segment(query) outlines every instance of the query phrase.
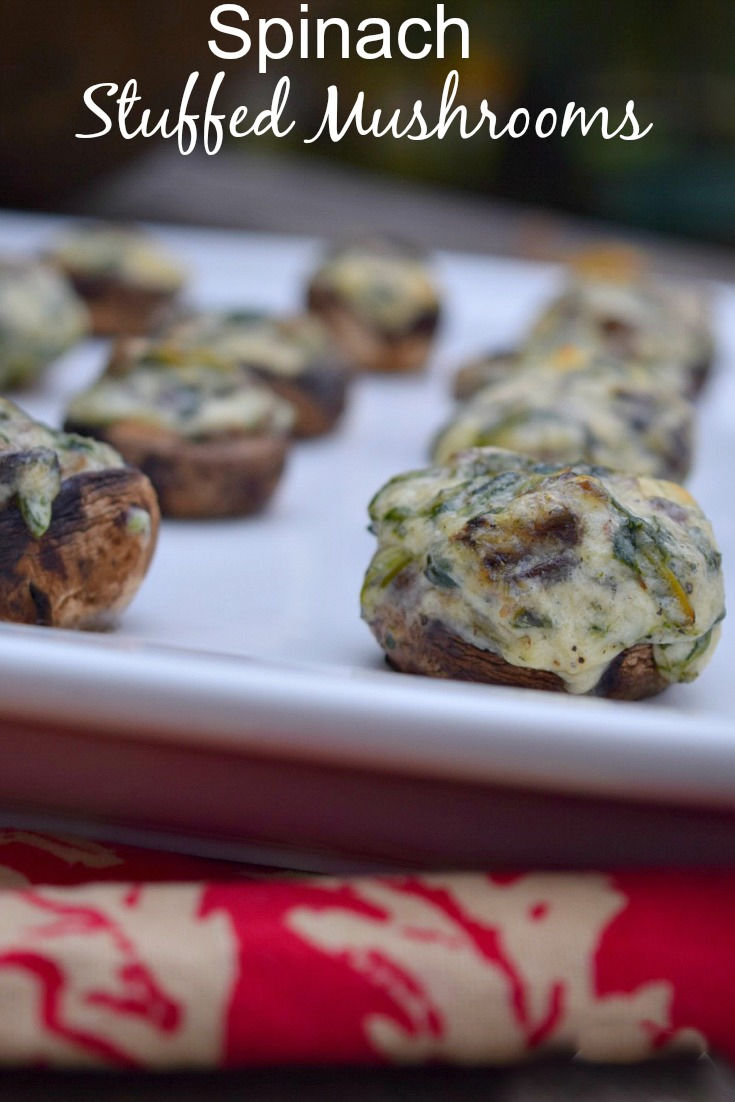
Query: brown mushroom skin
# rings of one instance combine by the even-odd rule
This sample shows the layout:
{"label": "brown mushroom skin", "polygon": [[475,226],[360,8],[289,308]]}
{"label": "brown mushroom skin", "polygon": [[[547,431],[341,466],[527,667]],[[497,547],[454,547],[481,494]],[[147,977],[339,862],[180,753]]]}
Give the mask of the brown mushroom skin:
{"label": "brown mushroom skin", "polygon": [[390,333],[369,325],[333,293],[322,288],[315,281],[308,289],[308,307],[328,328],[335,343],[349,363],[358,371],[394,374],[416,372],[425,366],[440,320],[440,309],[426,312],[401,334]]}
{"label": "brown mushroom skin", "polygon": [[[160,512],[152,484],[141,472],[125,467],[83,473],[65,479],[54,502],[51,525],[39,540],[31,535],[15,502],[0,510],[0,620],[70,629],[100,628],[111,624],[134,597],[148,569],[156,546]],[[149,532],[141,533],[135,522],[136,510],[143,510],[150,518]]]}
{"label": "brown mushroom skin", "polygon": [[102,428],[67,422],[65,431],[89,435],[110,444],[131,464],[145,473],[155,488],[162,516],[183,519],[211,519],[249,515],[262,509],[272,497],[284,468],[288,447],[287,437],[271,433],[249,436],[223,436],[202,440],[189,440],[177,434],[132,421],[122,421]]}
{"label": "brown mushroom skin", "polygon": [[[556,692],[568,692],[565,682],[553,672],[512,665],[493,652],[484,650],[464,641],[440,622],[421,615],[415,618],[407,617],[398,604],[386,602],[382,606],[380,616],[368,625],[386,654],[387,663],[397,671],[439,678],[477,682]],[[613,660],[591,694],[619,700],[638,700],[658,694],[668,686],[654,663],[652,645],[642,644],[627,649]]]}
{"label": "brown mushroom skin", "polygon": [[689,386],[685,395],[694,401],[699,397],[711,378],[713,368],[714,354],[705,354],[698,361],[692,362],[689,366]]}
{"label": "brown mushroom skin", "polygon": [[266,385],[278,396],[290,404],[294,412],[294,421],[291,433],[294,438],[303,439],[324,435],[333,429],[343,414],[346,404],[349,376],[344,369],[331,365],[315,365],[293,377],[282,377],[273,372],[255,367],[250,369],[253,376]]}
{"label": "brown mushroom skin", "polygon": [[178,292],[141,287],[114,279],[88,275],[62,268],[79,296],[84,299],[91,319],[92,335],[100,337],[133,336],[145,336],[165,321],[178,296]]}

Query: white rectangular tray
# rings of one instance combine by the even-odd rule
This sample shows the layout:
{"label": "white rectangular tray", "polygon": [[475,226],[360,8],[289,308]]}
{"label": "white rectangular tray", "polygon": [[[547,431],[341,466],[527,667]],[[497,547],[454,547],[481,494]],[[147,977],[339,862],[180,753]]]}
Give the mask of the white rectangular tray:
{"label": "white rectangular tray", "polygon": [[[253,830],[246,813],[218,825],[200,809],[217,807],[219,793],[210,790],[174,813],[164,810],[181,796],[178,766],[159,795],[130,792],[122,805],[102,798],[102,745],[122,747],[141,778],[163,747],[245,761],[278,761],[284,768],[354,769],[374,776],[493,786],[735,809],[735,634],[726,620],[720,651],[700,680],[640,706],[414,678],[390,673],[359,614],[357,593],[375,541],[366,531],[366,505],[373,492],[395,472],[424,465],[430,436],[451,410],[447,380],[461,356],[513,343],[559,277],[552,268],[529,263],[446,254],[437,260],[447,299],[446,324],[428,375],[411,378],[367,378],[357,381],[342,429],[328,439],[295,445],[287,474],[272,507],[261,518],[209,523],[165,522],[153,567],[137,599],[113,635],[76,635],[29,627],[0,626],[0,713],[36,737],[37,767],[18,774],[17,744],[7,736],[0,744],[0,803],[123,822],[242,840]],[[314,242],[233,232],[162,228],[159,233],[189,264],[194,275],[191,297],[196,304],[298,310],[305,276],[319,251]],[[715,378],[702,400],[697,466],[690,487],[714,521],[730,582],[735,560],[735,523],[731,506],[735,448],[731,411],[735,408],[735,288],[716,288],[719,361]],[[41,387],[18,398],[31,413],[56,424],[69,394],[96,375],[104,360],[105,345],[91,341],[54,364]],[[39,250],[59,224],[54,218],[0,215],[0,252]],[[73,763],[59,754],[70,732],[86,740],[84,792],[75,788]],[[270,832],[279,845],[299,840],[299,821]]]}

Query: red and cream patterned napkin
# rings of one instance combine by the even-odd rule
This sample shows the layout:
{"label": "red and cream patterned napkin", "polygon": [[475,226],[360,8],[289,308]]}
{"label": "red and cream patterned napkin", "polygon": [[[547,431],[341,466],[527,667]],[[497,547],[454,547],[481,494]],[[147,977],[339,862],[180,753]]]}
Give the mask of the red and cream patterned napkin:
{"label": "red and cream patterned napkin", "polygon": [[39,1065],[98,1065],[129,1068],[301,1063],[506,1062],[557,1049],[595,1060],[635,1060],[664,1051],[713,1049],[735,1057],[735,872],[436,874],[391,877],[325,878],[259,877],[233,866],[18,830],[0,830],[0,1062]]}

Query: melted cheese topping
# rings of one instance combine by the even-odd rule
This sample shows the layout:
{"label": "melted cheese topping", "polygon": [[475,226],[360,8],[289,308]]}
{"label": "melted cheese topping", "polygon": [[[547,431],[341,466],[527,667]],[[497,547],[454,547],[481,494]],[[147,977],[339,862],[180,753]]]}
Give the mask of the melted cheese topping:
{"label": "melted cheese topping", "polygon": [[527,354],[542,356],[562,344],[573,343],[603,350],[622,359],[635,359],[653,366],[669,386],[687,393],[692,391],[697,370],[710,359],[713,349],[708,301],[700,291],[687,287],[670,285],[644,278],[620,280],[598,276],[571,280],[567,289],[538,319],[522,349]]}
{"label": "melted cheese topping", "polygon": [[5,508],[15,499],[30,532],[39,539],[49,527],[54,502],[64,480],[78,474],[125,466],[121,456],[108,445],[72,434],[57,432],[30,418],[9,400],[0,397],[0,508]]}
{"label": "melted cheese topping", "polygon": [[67,419],[75,424],[102,427],[123,421],[135,421],[191,439],[208,438],[219,435],[251,435],[263,433],[288,433],[293,419],[292,409],[269,389],[256,383],[243,372],[223,365],[215,366],[189,361],[172,365],[141,365],[120,377],[106,376],[73,400],[67,411]]}
{"label": "melted cheese topping", "polygon": [[0,388],[21,385],[33,379],[41,369],[69,348],[88,331],[89,321],[86,309],[65,279],[52,268],[39,263],[0,261]]}
{"label": "melted cheese topping", "polygon": [[102,225],[92,225],[77,228],[62,237],[55,245],[50,254],[51,259],[75,276],[113,280],[153,290],[176,291],[184,284],[186,274],[182,266],[142,231],[131,228]]}
{"label": "melted cheese topping", "polygon": [[337,252],[327,259],[314,276],[313,285],[318,290],[334,296],[370,324],[390,332],[401,332],[408,329],[423,316],[438,311],[440,304],[439,291],[426,265],[414,256],[376,249],[356,247]]}
{"label": "melted cheese topping", "polygon": [[636,644],[652,644],[658,670],[670,681],[692,680],[713,652],[724,611],[724,593],[720,557],[709,522],[686,492],[670,483],[583,466],[555,468],[499,449],[487,448],[466,452],[448,466],[400,475],[380,490],[370,505],[371,526],[379,546],[367,573],[362,593],[362,615],[370,624],[380,620],[382,608],[400,606],[407,624],[437,620],[469,644],[494,652],[513,665],[554,672],[574,694],[593,691],[612,659]]}
{"label": "melted cheese topping", "polygon": [[556,370],[532,365],[517,368],[510,377],[481,389],[463,406],[434,442],[433,458],[441,463],[457,452],[473,446],[494,446],[520,452],[551,462],[572,462],[580,460],[633,472],[679,480],[686,476],[691,458],[694,418],[693,406],[679,394],[660,389],[648,369],[601,360],[588,363],[571,348],[556,354]]}
{"label": "melted cheese topping", "polygon": [[177,350],[211,356],[222,361],[250,367],[264,373],[282,377],[295,378],[311,368],[315,362],[323,362],[333,355],[326,329],[317,320],[309,316],[280,319],[237,313],[210,313],[193,315],[167,328],[154,352],[165,357],[168,351],[175,355]]}

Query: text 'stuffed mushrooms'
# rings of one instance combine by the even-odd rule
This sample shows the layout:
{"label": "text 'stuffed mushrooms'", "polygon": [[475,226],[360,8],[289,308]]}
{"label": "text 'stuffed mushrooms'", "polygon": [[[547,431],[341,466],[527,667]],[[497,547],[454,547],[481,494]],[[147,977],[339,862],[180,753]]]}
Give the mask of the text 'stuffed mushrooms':
{"label": "text 'stuffed mushrooms'", "polygon": [[109,625],[134,597],[149,567],[157,541],[159,510],[154,490],[146,475],[125,465],[121,456],[107,445],[71,434],[56,432],[33,420],[7,399],[0,399],[0,620],[65,628],[90,628]]}
{"label": "text 'stuffed mushrooms'", "polygon": [[371,527],[379,542],[362,588],[362,614],[394,667],[409,673],[635,700],[656,694],[671,683],[694,680],[713,654],[725,610],[721,562],[710,524],[687,491],[672,483],[582,465],[555,466],[495,448],[480,448],[456,456],[447,466],[399,475],[380,490],[370,505]]}

